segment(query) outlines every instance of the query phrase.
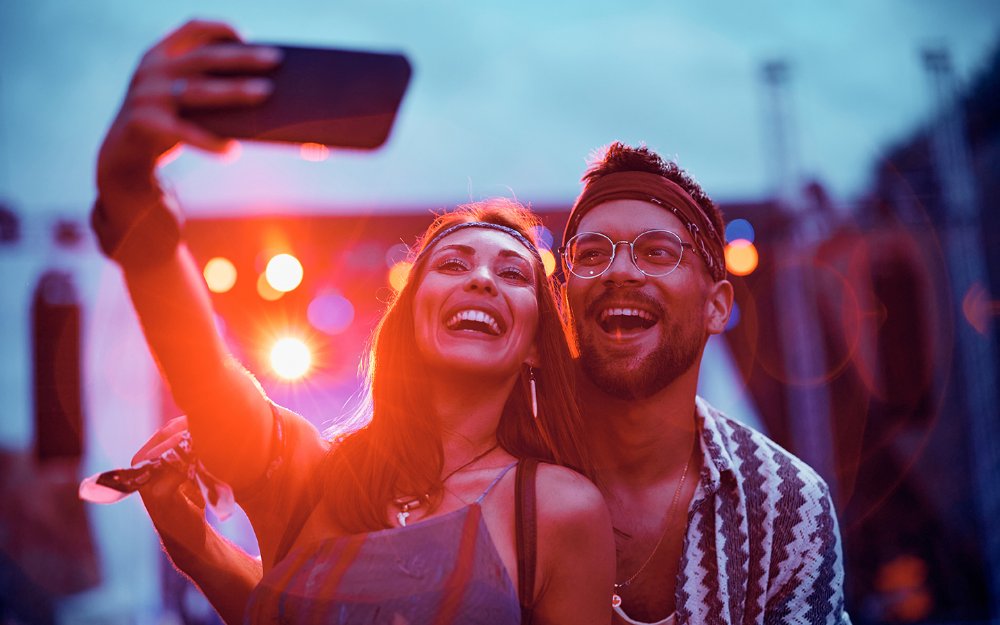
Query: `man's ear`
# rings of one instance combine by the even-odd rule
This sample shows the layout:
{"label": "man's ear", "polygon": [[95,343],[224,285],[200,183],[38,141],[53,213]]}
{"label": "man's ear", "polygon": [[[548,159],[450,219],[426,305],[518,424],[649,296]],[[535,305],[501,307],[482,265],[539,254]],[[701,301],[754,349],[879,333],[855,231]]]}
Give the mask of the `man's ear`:
{"label": "man's ear", "polygon": [[734,299],[734,290],[732,284],[727,280],[720,280],[710,286],[708,292],[705,303],[705,310],[706,330],[710,335],[721,334],[725,329],[732,311]]}

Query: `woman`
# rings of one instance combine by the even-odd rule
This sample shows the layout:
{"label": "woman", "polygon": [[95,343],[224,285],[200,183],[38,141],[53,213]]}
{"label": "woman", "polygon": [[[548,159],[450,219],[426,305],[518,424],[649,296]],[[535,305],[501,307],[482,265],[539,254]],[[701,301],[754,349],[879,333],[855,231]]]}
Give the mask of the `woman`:
{"label": "woman", "polygon": [[372,423],[332,442],[323,438],[307,420],[270,402],[251,375],[234,362],[216,332],[209,297],[191,257],[180,240],[178,223],[153,174],[157,159],[180,142],[220,151],[226,143],[178,116],[180,106],[225,106],[258,101],[267,94],[266,81],[216,77],[228,71],[264,69],[278,62],[273,53],[218,43],[239,38],[223,23],[188,22],[145,54],[101,150],[98,166],[99,198],[92,218],[103,249],[122,265],[128,288],[152,350],[188,423],[201,461],[217,477],[231,484],[253,525],[262,554],[264,578],[251,600],[246,617],[251,621],[516,623],[527,606],[538,623],[606,623],[614,562],[610,525],[600,492],[578,473],[549,463],[537,468],[537,565],[525,566],[531,547],[518,549],[515,528],[515,459],[536,456],[588,472],[589,464],[578,439],[579,421],[571,391],[570,363],[551,290],[531,236],[532,217],[514,205],[475,207],[439,217],[423,237],[410,277],[377,329],[370,362]]}

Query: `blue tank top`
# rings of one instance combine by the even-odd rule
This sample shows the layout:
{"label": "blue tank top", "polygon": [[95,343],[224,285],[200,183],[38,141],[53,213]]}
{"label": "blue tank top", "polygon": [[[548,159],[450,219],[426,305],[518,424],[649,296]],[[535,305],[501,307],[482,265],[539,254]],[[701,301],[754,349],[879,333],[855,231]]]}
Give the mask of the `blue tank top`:
{"label": "blue tank top", "polygon": [[326,539],[293,550],[266,574],[251,594],[245,623],[313,623],[355,625],[448,625],[459,623],[474,625],[511,625],[521,623],[521,613],[516,591],[485,525],[480,504],[487,494],[516,463],[504,468],[472,505],[404,527]]}

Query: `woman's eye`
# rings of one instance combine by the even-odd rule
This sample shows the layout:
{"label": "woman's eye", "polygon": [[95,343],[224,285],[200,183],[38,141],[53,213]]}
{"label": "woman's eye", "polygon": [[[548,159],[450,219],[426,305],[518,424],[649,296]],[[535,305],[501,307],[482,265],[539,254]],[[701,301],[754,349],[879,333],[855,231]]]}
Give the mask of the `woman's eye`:
{"label": "woman's eye", "polygon": [[522,269],[515,267],[505,267],[498,272],[498,274],[505,279],[522,282],[528,282],[529,280],[528,276]]}
{"label": "woman's eye", "polygon": [[448,271],[461,271],[469,269],[465,262],[457,258],[448,258],[441,261],[437,264],[437,269]]}

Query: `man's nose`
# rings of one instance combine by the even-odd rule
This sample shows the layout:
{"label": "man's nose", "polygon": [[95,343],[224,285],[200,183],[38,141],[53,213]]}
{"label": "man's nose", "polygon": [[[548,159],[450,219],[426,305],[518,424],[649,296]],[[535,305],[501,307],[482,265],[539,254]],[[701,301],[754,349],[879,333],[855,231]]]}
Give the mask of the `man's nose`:
{"label": "man's nose", "polygon": [[646,276],[633,261],[631,245],[626,241],[620,241],[614,244],[615,252],[611,263],[601,277],[606,286],[623,286],[627,284],[642,284],[645,280]]}

